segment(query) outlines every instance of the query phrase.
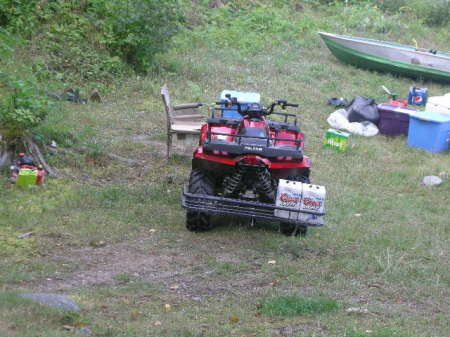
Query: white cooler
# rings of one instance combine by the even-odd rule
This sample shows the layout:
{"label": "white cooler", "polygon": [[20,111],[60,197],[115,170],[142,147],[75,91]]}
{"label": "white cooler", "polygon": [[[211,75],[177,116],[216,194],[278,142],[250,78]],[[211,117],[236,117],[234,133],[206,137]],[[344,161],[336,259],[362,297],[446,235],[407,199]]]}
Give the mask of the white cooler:
{"label": "white cooler", "polygon": [[426,105],[425,110],[428,112],[433,112],[443,114],[450,115],[450,93],[447,94],[443,96],[439,96],[429,97]]}

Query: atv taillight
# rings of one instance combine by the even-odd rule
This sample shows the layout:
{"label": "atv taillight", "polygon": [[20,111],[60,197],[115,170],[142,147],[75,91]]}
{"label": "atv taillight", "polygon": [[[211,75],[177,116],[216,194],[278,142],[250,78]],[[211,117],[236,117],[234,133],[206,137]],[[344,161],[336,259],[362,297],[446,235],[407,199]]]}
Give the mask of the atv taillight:
{"label": "atv taillight", "polygon": [[279,156],[275,158],[277,159],[275,160],[280,161],[294,161],[295,159],[291,156]]}
{"label": "atv taillight", "polygon": [[199,146],[201,146],[203,142],[203,141],[207,139],[207,131],[208,129],[207,124],[203,124],[201,128],[199,142]]}
{"label": "atv taillight", "polygon": [[222,155],[227,156],[229,153],[225,151],[215,150],[214,150],[211,152],[215,155]]}
{"label": "atv taillight", "polygon": [[241,161],[245,164],[254,165],[260,165],[261,163],[261,161],[259,159],[255,158],[245,158]]}

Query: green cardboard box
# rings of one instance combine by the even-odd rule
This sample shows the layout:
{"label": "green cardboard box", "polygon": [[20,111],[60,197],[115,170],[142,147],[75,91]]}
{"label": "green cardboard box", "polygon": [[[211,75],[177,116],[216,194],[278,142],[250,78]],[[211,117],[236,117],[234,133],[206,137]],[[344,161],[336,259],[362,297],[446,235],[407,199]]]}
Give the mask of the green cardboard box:
{"label": "green cardboard box", "polygon": [[37,170],[27,169],[22,168],[19,171],[16,182],[16,185],[20,186],[24,186],[35,185],[36,183],[38,173]]}
{"label": "green cardboard box", "polygon": [[348,133],[333,129],[328,129],[328,130],[325,135],[324,144],[323,144],[325,148],[330,148],[336,150],[340,152],[344,152],[346,149],[348,145],[348,141],[350,134]]}

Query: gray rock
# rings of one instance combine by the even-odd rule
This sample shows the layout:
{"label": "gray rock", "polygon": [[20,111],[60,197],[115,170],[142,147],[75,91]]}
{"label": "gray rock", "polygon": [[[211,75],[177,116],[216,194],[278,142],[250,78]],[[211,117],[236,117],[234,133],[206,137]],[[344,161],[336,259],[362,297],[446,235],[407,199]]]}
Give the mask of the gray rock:
{"label": "gray rock", "polygon": [[92,334],[92,333],[91,329],[85,326],[80,328],[79,328],[75,330],[75,334],[81,334],[87,336],[93,335]]}
{"label": "gray rock", "polygon": [[27,232],[20,234],[16,236],[18,239],[22,239],[27,237],[33,234],[33,232]]}
{"label": "gray rock", "polygon": [[437,176],[425,176],[423,179],[423,184],[427,185],[428,186],[438,185],[442,183],[442,179]]}
{"label": "gray rock", "polygon": [[73,311],[80,311],[79,306],[74,301],[70,299],[66,296],[57,294],[49,293],[29,293],[20,295],[24,298],[29,299],[44,305],[55,308],[64,310]]}

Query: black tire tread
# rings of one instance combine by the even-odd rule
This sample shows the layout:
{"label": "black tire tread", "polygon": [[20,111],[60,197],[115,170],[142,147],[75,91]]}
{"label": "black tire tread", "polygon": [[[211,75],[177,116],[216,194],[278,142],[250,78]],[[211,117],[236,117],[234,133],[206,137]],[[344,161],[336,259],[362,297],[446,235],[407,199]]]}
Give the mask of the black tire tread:
{"label": "black tire tread", "polygon": [[[189,185],[189,193],[212,195],[214,194],[214,187],[212,181],[204,171],[200,169],[193,169],[190,176]],[[203,232],[211,229],[212,225],[210,220],[211,216],[207,213],[191,211],[187,211],[186,216],[186,227],[189,231],[196,232]]]}

